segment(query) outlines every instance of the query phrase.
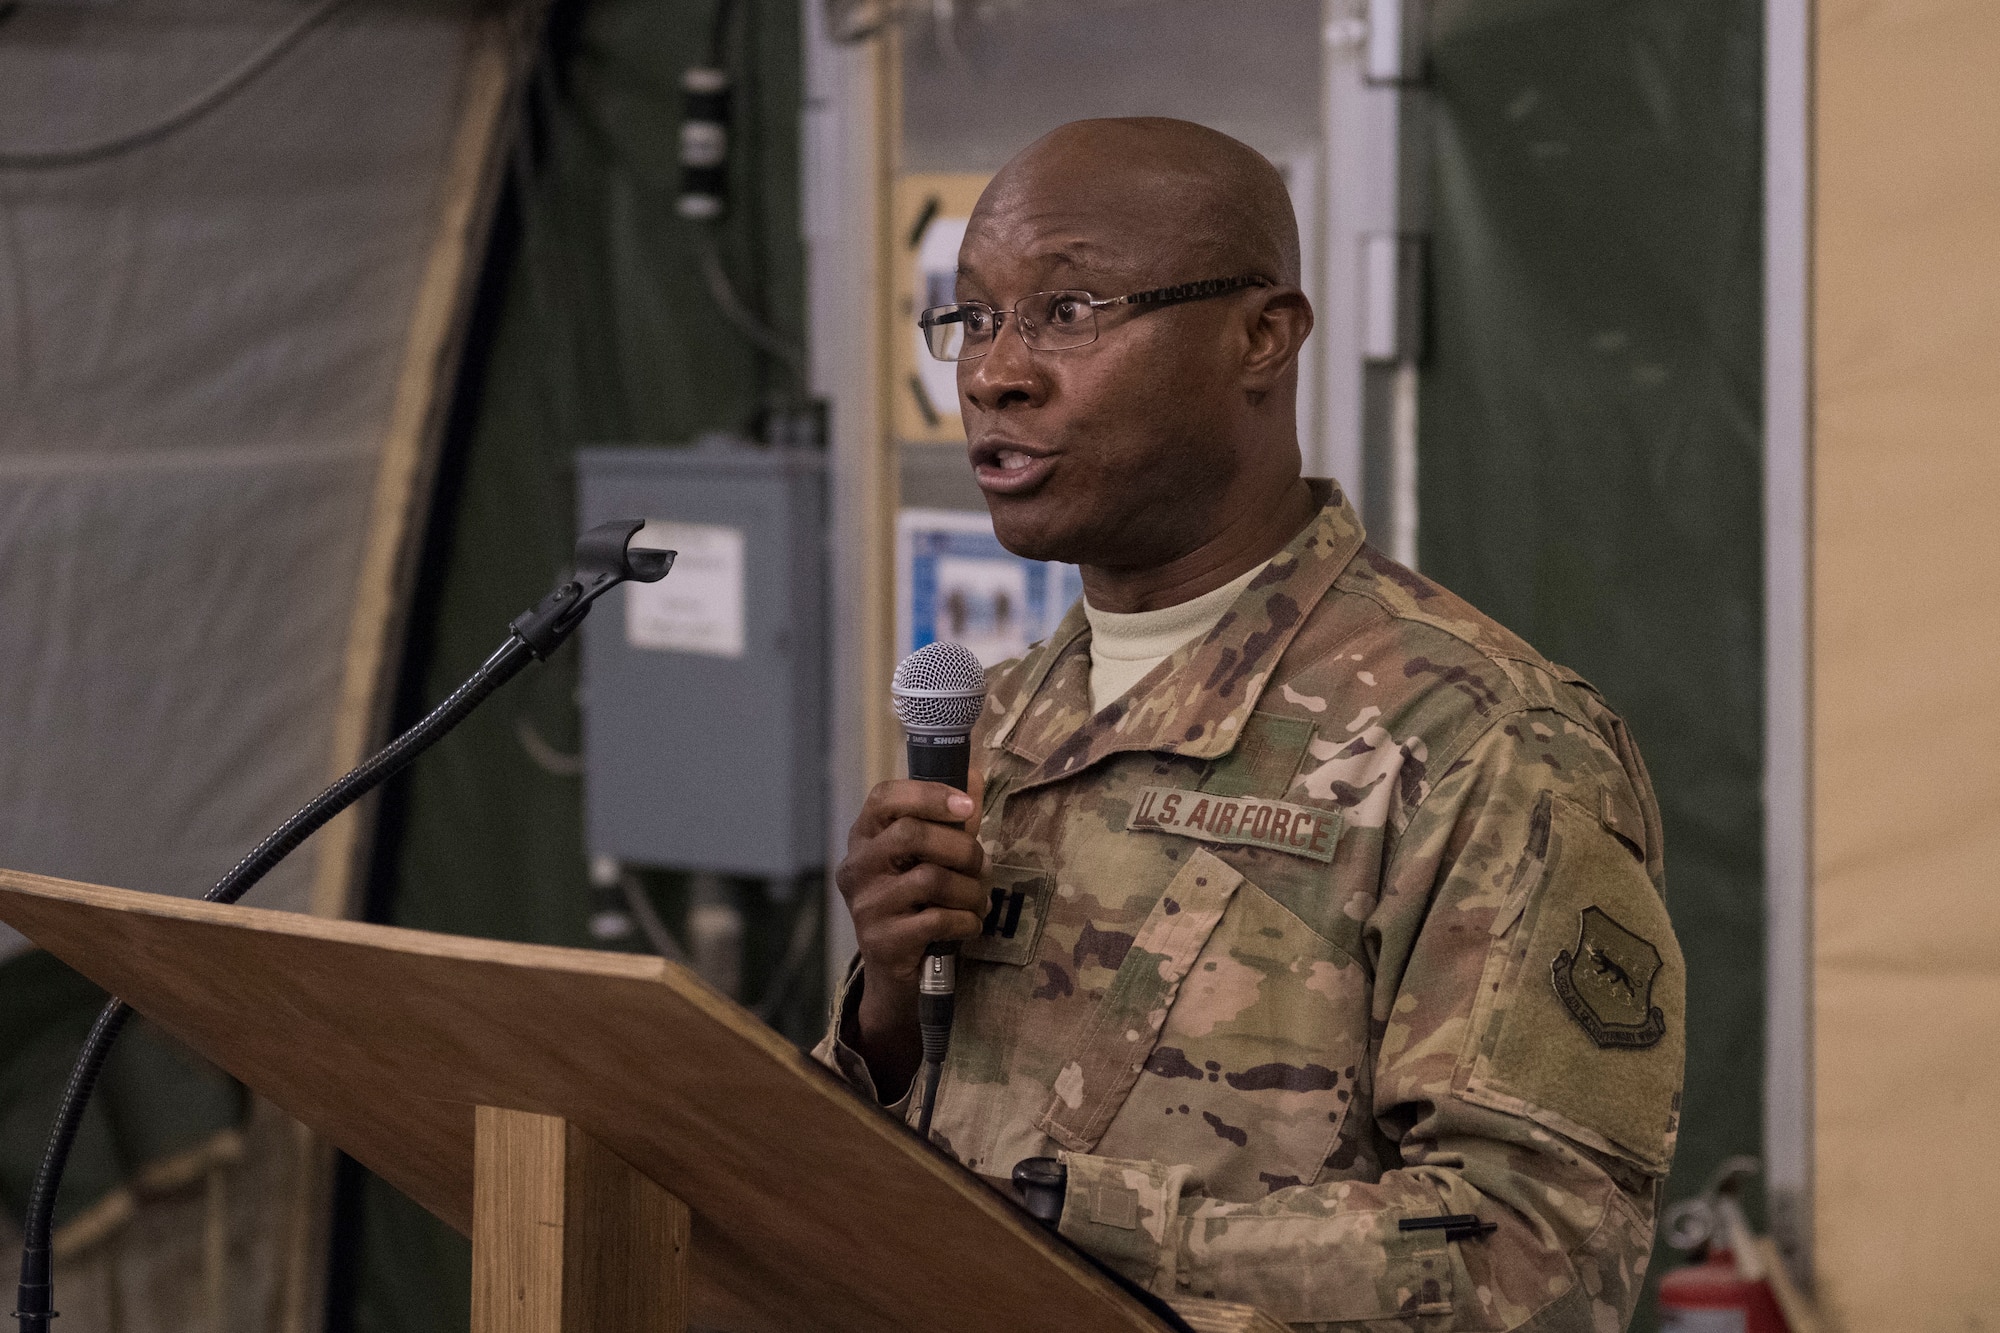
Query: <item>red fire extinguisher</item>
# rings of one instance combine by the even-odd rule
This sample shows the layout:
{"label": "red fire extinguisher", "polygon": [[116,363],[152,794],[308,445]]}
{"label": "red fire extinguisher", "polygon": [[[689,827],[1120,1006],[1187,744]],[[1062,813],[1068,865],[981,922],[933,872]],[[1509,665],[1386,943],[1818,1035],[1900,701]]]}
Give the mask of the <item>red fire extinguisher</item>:
{"label": "red fire extinguisher", "polygon": [[1660,1333],[1809,1333],[1787,1320],[1776,1286],[1791,1290],[1771,1243],[1753,1236],[1737,1196],[1738,1181],[1760,1169],[1756,1159],[1740,1157],[1727,1160],[1701,1196],[1674,1204],[1663,1219],[1669,1245],[1690,1253],[1693,1262],[1664,1274],[1659,1289]]}

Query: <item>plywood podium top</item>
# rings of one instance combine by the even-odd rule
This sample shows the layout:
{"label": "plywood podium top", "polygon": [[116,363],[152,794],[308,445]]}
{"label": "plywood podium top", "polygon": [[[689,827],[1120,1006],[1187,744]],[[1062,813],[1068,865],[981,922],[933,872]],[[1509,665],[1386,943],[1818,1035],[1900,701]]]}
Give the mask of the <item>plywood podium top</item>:
{"label": "plywood podium top", "polygon": [[1087,1333],[1158,1333],[1164,1325],[969,1173],[930,1149],[695,975],[660,958],[479,940],[118,890],[0,870],[0,917],[347,1152],[460,1232],[471,1229],[474,1107],[484,1104],[565,1117],[683,1200],[692,1209],[696,1323],[745,1333],[784,1329],[982,1333],[1030,1329]]}

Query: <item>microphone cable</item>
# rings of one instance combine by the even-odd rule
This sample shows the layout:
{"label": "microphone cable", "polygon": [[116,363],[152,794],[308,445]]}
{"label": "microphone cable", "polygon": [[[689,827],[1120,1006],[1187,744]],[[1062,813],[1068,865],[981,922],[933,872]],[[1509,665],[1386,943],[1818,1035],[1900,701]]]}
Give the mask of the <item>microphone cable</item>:
{"label": "microphone cable", "polygon": [[940,943],[927,947],[919,980],[919,1030],[923,1055],[920,1111],[916,1128],[919,1137],[928,1142],[945,1055],[948,1049],[954,1019],[956,979],[957,945]]}

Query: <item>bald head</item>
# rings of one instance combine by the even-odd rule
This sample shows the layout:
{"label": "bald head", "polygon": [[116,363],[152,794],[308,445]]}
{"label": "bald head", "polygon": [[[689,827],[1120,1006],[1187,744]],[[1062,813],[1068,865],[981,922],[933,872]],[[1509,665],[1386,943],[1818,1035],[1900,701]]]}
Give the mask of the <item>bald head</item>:
{"label": "bald head", "polygon": [[[959,255],[955,300],[992,307],[1004,320],[976,355],[958,361],[958,388],[971,461],[1002,542],[1020,555],[1079,563],[1092,605],[1116,611],[1169,604],[1220,585],[1278,549],[1314,511],[1310,488],[1301,481],[1295,415],[1299,351],[1312,326],[1312,310],[1301,289],[1297,227],[1288,194],[1275,167],[1248,146],[1200,125],[1169,119],[1104,119],[1065,124],[1024,149],[990,182],[969,220]],[[1197,288],[1178,300],[1119,304],[1115,298],[1243,277],[1262,281]],[[1095,303],[1034,306],[1028,297],[1087,292]],[[1056,319],[1090,323],[1082,340],[1048,334]]]}
{"label": "bald head", "polygon": [[[1243,143],[1205,126],[1166,117],[1081,120],[1057,128],[1022,150],[990,181],[974,213],[974,223],[1045,220],[1052,211],[1096,224],[1135,268],[1163,274],[1158,284],[1255,273],[1288,286],[1300,282],[1300,248],[1294,210],[1281,175],[1267,159]],[[1098,237],[1078,236],[1080,249],[1101,243]]]}

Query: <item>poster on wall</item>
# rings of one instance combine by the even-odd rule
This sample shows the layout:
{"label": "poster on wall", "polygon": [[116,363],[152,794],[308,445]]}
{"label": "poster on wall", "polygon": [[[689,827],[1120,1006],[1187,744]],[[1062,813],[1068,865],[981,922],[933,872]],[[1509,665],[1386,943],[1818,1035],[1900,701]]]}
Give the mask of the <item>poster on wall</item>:
{"label": "poster on wall", "polygon": [[897,180],[895,232],[903,248],[900,260],[891,270],[893,309],[904,326],[891,348],[894,383],[892,423],[897,439],[905,443],[959,443],[965,439],[958,400],[955,365],[931,358],[916,320],[924,309],[954,302],[958,250],[974,205],[989,178],[979,173],[912,173]]}
{"label": "poster on wall", "polygon": [[899,512],[897,537],[898,657],[937,640],[961,642],[988,667],[1021,654],[1052,631],[1083,590],[1076,566],[1023,559],[1006,551],[994,535],[989,516],[981,512],[911,508]]}
{"label": "poster on wall", "polygon": [[[935,433],[950,437],[954,432],[962,437],[963,428],[958,399],[956,364],[935,359],[926,350],[924,333],[913,319],[910,328],[912,377],[908,387],[913,404],[924,423],[924,430],[914,435],[926,438]],[[912,305],[917,312],[956,301],[957,259],[969,219],[962,216],[934,218],[925,228],[913,258],[914,265]]]}

